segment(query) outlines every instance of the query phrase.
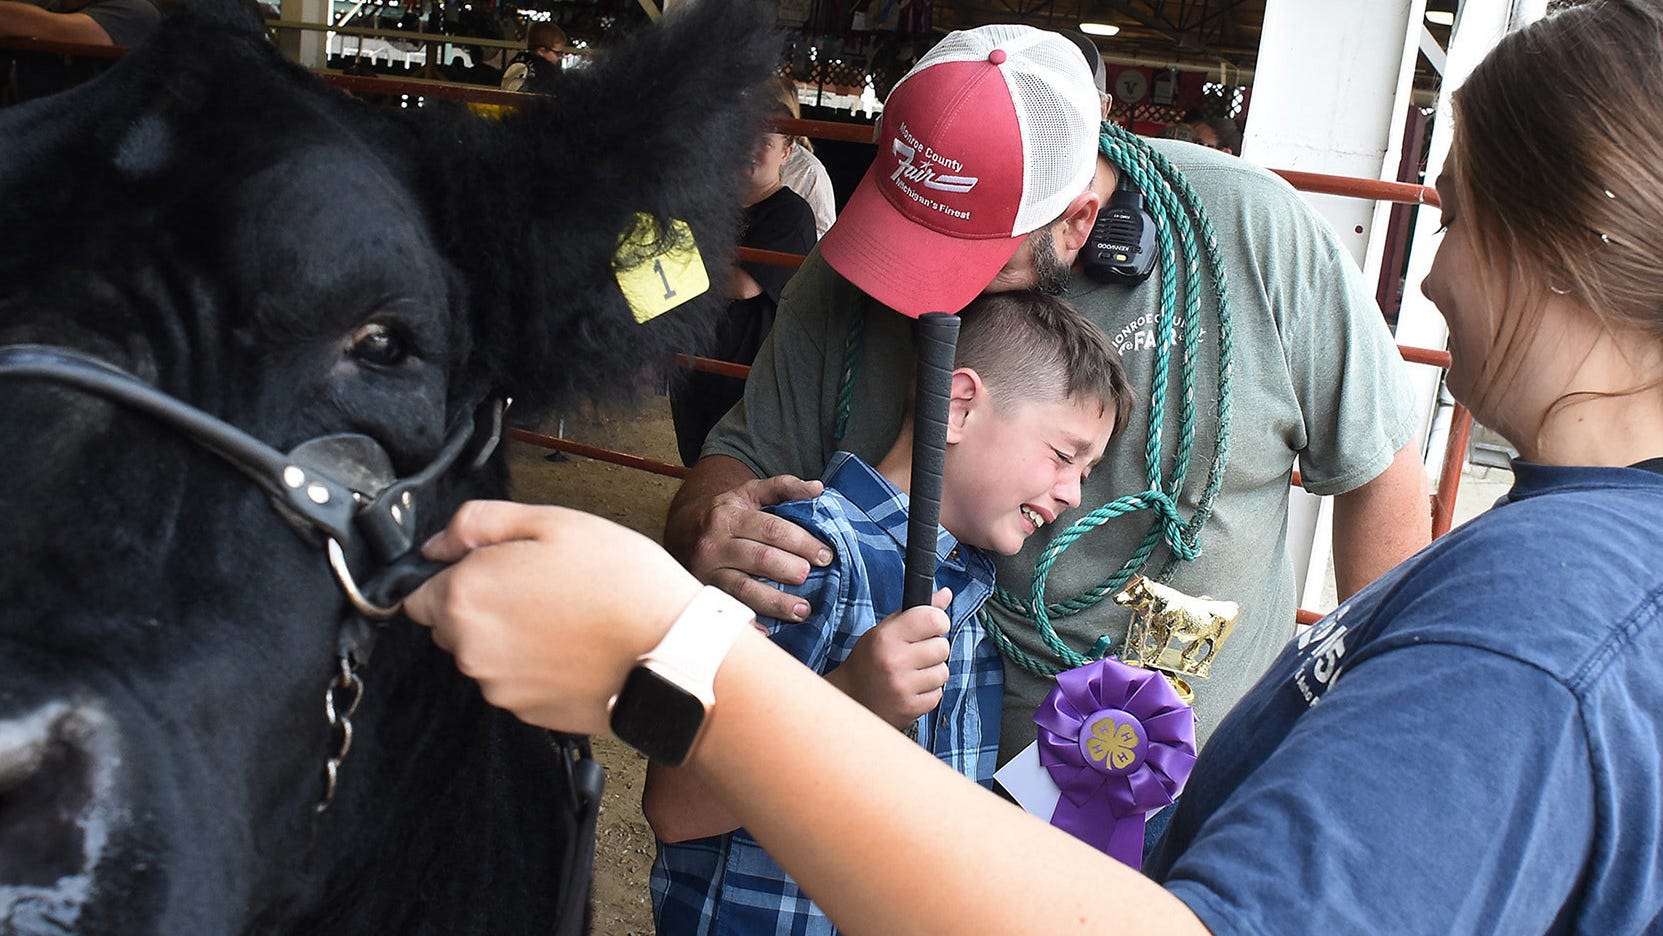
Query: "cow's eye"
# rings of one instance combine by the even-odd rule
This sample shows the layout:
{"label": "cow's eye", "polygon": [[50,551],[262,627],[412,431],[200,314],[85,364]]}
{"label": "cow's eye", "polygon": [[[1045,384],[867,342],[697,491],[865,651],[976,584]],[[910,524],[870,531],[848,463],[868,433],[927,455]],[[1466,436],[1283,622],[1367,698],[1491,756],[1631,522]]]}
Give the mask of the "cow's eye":
{"label": "cow's eye", "polygon": [[406,358],[408,351],[405,339],[389,326],[378,323],[371,323],[362,326],[353,334],[348,353],[357,360],[376,366],[395,366]]}

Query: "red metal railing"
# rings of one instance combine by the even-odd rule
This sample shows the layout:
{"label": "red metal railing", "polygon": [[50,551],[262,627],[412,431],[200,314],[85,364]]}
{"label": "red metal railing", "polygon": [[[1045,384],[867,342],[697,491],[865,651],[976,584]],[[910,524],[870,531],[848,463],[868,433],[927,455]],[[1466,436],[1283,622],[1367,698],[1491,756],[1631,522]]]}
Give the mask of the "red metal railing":
{"label": "red metal railing", "polygon": [[677,478],[685,478],[690,471],[685,467],[661,462],[643,457],[544,434],[521,428],[509,427],[504,429],[503,435],[507,438],[548,449],[560,451],[614,464]]}
{"label": "red metal railing", "polygon": [[1292,170],[1271,169],[1300,191],[1406,204],[1438,206],[1440,203],[1435,188],[1414,183],[1396,182],[1338,176]]}

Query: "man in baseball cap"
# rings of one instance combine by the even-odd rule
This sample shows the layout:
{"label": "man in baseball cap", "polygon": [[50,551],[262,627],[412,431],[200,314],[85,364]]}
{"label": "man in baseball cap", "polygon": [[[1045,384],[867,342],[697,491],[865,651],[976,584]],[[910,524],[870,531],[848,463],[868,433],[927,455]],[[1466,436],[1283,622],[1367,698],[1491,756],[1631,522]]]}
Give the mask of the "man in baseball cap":
{"label": "man in baseball cap", "polygon": [[[830,447],[883,453],[894,439],[894,427],[842,438],[848,407],[863,404],[839,390],[853,369],[906,373],[915,365],[911,347],[892,333],[905,319],[929,312],[957,313],[982,291],[1035,288],[1055,293],[1067,288],[1071,260],[1085,245],[1105,193],[1092,188],[1097,159],[1100,99],[1082,52],[1060,34],[1024,26],[996,25],[949,33],[892,88],[876,134],[876,160],[834,223],[783,291],[774,327],[747,382],[746,396],[715,429],[670,507],[663,542],[700,579],[725,588],[765,615],[784,621],[805,620],[807,604],[752,577],[802,583],[810,562],[829,563],[822,544],[800,528],[759,512],[762,507],[819,495],[821,483],[759,470],[778,463],[796,463],[790,433],[751,431],[752,420],[802,424],[799,405],[812,402],[820,417],[797,428],[818,439],[828,431]],[[825,465],[823,459],[792,471],[811,478]],[[865,401],[880,408],[892,401]]]}
{"label": "man in baseball cap", "polygon": [[[1091,73],[1079,51],[1060,34],[1022,26],[996,25],[951,33],[921,59],[890,91],[878,130],[876,159],[819,247],[830,266],[867,295],[912,318],[929,311],[957,312],[1002,273],[1032,232],[1044,231],[1030,250],[1033,266],[1066,282],[1067,265],[1057,261],[1049,239],[1051,223],[1077,215],[1088,231],[1096,212],[1096,196],[1088,194],[1095,167],[1100,104]],[[1008,273],[1022,280],[1021,268]]]}

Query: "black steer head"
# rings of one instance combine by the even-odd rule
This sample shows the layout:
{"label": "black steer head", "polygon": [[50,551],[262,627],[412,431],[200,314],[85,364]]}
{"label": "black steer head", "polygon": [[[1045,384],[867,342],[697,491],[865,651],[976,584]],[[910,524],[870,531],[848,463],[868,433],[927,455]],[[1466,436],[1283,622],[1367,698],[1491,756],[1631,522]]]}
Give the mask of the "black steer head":
{"label": "black steer head", "polygon": [[[687,222],[715,282],[737,237],[737,168],[758,126],[752,88],[775,63],[777,40],[745,3],[703,0],[565,78],[557,94],[496,122],[451,106],[400,112],[349,98],[281,59],[240,3],[182,13],[95,83],[0,113],[0,345],[49,345],[97,357],[283,452],[332,434],[372,439],[397,477],[416,475],[494,399],[538,408],[621,387],[684,337],[673,332],[697,302],[640,326],[613,277],[620,237],[644,213],[659,231]],[[386,625],[364,674],[367,689],[331,809],[319,813],[324,763],[341,744],[323,716],[347,604],[324,558],[323,539],[274,508],[268,493],[175,427],[104,396],[51,379],[0,375],[0,933],[552,933],[570,829],[568,791],[546,737],[489,708],[420,630],[397,619]],[[506,493],[500,463],[470,468],[471,450],[415,499],[418,544],[466,497]],[[361,541],[344,558],[357,569],[372,560]]]}

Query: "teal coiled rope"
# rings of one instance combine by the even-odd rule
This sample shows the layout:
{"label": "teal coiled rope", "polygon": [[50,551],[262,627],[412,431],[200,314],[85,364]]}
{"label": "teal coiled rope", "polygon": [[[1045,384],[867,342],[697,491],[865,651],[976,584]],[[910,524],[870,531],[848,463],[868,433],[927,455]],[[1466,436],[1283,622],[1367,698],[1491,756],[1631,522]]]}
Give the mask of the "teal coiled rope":
{"label": "teal coiled rope", "polygon": [[864,324],[864,314],[859,314],[854,318],[846,345],[842,372],[836,404],[837,408],[833,432],[834,445],[840,443],[846,433],[849,416],[852,408],[853,390],[861,353]]}
{"label": "teal coiled rope", "polygon": [[[1144,193],[1156,225],[1161,290],[1145,452],[1147,490],[1102,504],[1055,537],[1037,562],[1027,601],[1000,587],[991,600],[1031,622],[1055,660],[1040,659],[1016,646],[985,607],[981,612],[983,624],[1007,658],[1035,674],[1050,676],[1106,656],[1112,649],[1103,638],[1086,654],[1069,647],[1055,630],[1051,618],[1071,616],[1099,604],[1142,570],[1156,546],[1164,542],[1172,556],[1157,577],[1165,580],[1180,561],[1193,561],[1201,552],[1200,536],[1220,489],[1229,451],[1233,340],[1226,278],[1214,228],[1195,191],[1169,161],[1131,133],[1105,121],[1100,138],[1100,152],[1122,172],[1129,174]],[[1048,577],[1063,552],[1083,536],[1112,519],[1143,508],[1155,514],[1149,531],[1119,570],[1083,594],[1053,605],[1043,601]],[[1208,476],[1193,515],[1186,524],[1178,509],[1194,442],[1196,361],[1200,358],[1201,278],[1197,255],[1204,257],[1218,304],[1219,367],[1217,381],[1218,436]],[[1172,478],[1162,479],[1161,461],[1177,291],[1176,274],[1180,254],[1184,265],[1184,305],[1179,390],[1179,436]]]}
{"label": "teal coiled rope", "polygon": [[[1033,673],[1049,676],[1100,658],[1111,650],[1103,639],[1086,655],[1066,645],[1050,621],[1089,609],[1114,593],[1144,567],[1157,545],[1164,543],[1173,555],[1157,577],[1166,579],[1179,561],[1191,561],[1201,553],[1200,537],[1221,485],[1229,451],[1232,338],[1226,279],[1213,226],[1196,193],[1175,167],[1138,137],[1106,121],[1101,125],[1100,152],[1142,189],[1156,224],[1161,289],[1149,410],[1149,430],[1145,450],[1147,491],[1118,498],[1091,511],[1053,539],[1036,566],[1029,599],[1023,600],[1004,588],[996,589],[992,601],[1033,623],[1043,642],[1061,663],[1037,658],[1013,644],[984,606],[980,618],[1005,656]],[[1041,601],[1052,567],[1070,545],[1111,519],[1143,508],[1155,513],[1151,528],[1120,569],[1086,593],[1056,604]],[[1217,383],[1218,440],[1202,494],[1187,524],[1178,509],[1193,444],[1195,420],[1195,363],[1199,356],[1202,284],[1197,255],[1204,256],[1218,302],[1219,368]],[[1162,478],[1161,461],[1177,291],[1177,262],[1181,253],[1184,265],[1183,355],[1180,363],[1179,438],[1173,477]],[[848,422],[860,355],[862,322],[858,317],[848,339],[834,427],[834,443],[841,441]]]}

